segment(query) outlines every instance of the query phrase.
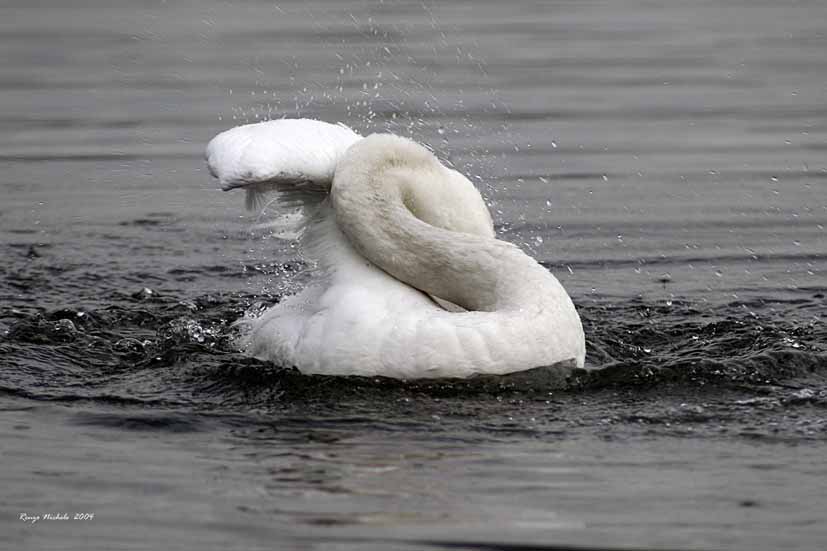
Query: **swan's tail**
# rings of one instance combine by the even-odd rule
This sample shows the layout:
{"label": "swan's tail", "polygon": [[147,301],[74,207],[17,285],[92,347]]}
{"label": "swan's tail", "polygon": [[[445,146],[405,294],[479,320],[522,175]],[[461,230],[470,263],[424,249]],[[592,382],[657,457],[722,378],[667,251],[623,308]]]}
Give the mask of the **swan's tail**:
{"label": "swan's tail", "polygon": [[246,192],[246,207],[251,210],[260,208],[264,204],[263,197],[269,192],[277,192],[276,199],[279,205],[291,208],[305,207],[318,204],[329,192],[337,164],[349,147],[362,137],[343,124],[336,125],[309,119],[281,119],[236,127],[219,134],[210,141],[205,152],[209,170],[225,191],[242,187]]}

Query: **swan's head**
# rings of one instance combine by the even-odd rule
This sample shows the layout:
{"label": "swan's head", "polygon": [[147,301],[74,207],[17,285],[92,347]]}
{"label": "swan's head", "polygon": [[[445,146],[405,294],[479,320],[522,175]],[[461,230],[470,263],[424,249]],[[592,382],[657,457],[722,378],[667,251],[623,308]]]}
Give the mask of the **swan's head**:
{"label": "swan's head", "polygon": [[334,193],[343,191],[354,178],[367,178],[375,182],[384,182],[396,189],[403,204],[417,218],[433,226],[448,230],[486,237],[494,237],[493,223],[486,204],[476,187],[464,176],[455,170],[445,167],[430,150],[408,139],[388,134],[373,134],[355,143],[349,148],[337,167],[333,183]]}

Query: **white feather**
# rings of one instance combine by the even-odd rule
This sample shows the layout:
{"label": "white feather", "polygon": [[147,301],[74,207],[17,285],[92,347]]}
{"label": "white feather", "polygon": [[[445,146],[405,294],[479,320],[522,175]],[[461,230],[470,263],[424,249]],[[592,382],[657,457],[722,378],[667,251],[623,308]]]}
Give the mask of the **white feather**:
{"label": "white feather", "polygon": [[[283,120],[235,128],[216,137],[207,148],[210,169],[225,189],[244,187],[257,193],[272,189],[291,206],[302,207],[309,220],[302,242],[304,254],[318,264],[313,281],[297,295],[286,298],[250,322],[244,342],[249,354],[309,373],[379,375],[403,378],[464,377],[480,373],[503,374],[561,362],[584,365],[585,343],[581,322],[568,295],[553,275],[513,245],[495,239],[487,206],[469,180],[440,164],[430,151],[408,140],[383,134],[361,138],[347,128],[314,121]],[[461,307],[447,310],[430,296],[441,298]]]}
{"label": "white feather", "polygon": [[280,191],[279,202],[290,206],[299,206],[307,201],[307,196],[326,194],[329,190],[337,163],[352,144],[361,139],[359,135],[345,125],[336,125],[309,119],[280,119],[235,127],[219,134],[210,141],[206,149],[206,157],[209,170],[225,191],[242,187],[247,191],[245,203],[249,210],[259,209],[263,203],[263,196],[270,191]]}

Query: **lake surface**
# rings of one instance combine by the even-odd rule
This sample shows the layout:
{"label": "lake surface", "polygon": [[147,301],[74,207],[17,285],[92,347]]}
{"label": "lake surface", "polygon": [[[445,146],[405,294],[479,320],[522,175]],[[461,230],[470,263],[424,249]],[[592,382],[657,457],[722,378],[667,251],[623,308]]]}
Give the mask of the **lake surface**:
{"label": "lake surface", "polygon": [[[0,547],[12,549],[530,550],[566,547],[673,549],[814,549],[827,542],[827,309],[827,5],[823,2],[431,2],[89,1],[36,3],[11,0],[0,5],[0,487]],[[388,131],[416,138],[475,181],[490,203],[500,237],[520,244],[559,277],[579,307],[588,339],[588,372],[576,372],[563,389],[539,372],[516,378],[408,383],[379,379],[309,377],[245,357],[234,349],[232,322],[300,286],[302,262],[291,242],[272,237],[238,194],[221,193],[206,171],[202,148],[213,135],[233,125],[286,116],[345,122],[361,133]],[[94,513],[92,520],[47,520],[44,514]]]}

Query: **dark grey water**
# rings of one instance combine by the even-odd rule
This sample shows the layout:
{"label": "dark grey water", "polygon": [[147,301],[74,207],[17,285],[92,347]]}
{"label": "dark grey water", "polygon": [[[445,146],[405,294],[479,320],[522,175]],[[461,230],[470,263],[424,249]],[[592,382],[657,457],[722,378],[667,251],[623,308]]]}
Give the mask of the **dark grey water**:
{"label": "dark grey water", "polygon": [[[269,2],[12,2],[0,5],[0,130],[0,547],[12,549],[269,549],[350,550],[545,549],[560,545],[704,549],[814,549],[827,542],[827,330],[823,324],[827,297],[827,6],[824,2],[549,2],[545,3]],[[246,312],[278,299],[301,264],[289,243],[267,236],[237,196],[218,192],[203,166],[202,147],[216,133],[236,124],[286,115],[346,122],[362,133],[385,129],[424,141],[478,182],[491,202],[501,235],[530,249],[561,279],[580,308],[587,331],[589,364],[604,370],[574,375],[562,390],[539,373],[513,379],[403,383],[389,380],[306,377],[246,358],[233,350],[231,323]],[[92,520],[20,520],[19,514],[94,513]]]}

